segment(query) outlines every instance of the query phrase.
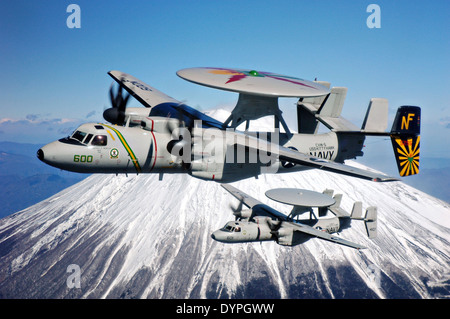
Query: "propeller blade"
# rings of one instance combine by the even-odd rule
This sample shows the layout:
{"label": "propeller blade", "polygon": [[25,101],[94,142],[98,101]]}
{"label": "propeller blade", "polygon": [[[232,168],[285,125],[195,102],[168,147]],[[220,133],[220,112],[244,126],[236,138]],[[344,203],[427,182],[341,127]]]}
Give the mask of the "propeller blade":
{"label": "propeller blade", "polygon": [[109,95],[112,107],[104,110],[103,115],[104,119],[109,122],[113,124],[122,125],[125,123],[125,114],[126,108],[130,95],[128,92],[124,97],[123,92],[122,94],[123,88],[119,85],[116,95],[114,92],[114,88],[112,83],[109,91]]}
{"label": "propeller blade", "polygon": [[234,208],[230,203],[230,207],[233,212],[233,215],[235,215],[235,220],[237,220],[241,218],[242,217],[241,213],[243,205],[243,200],[241,199],[237,208]]}
{"label": "propeller blade", "polygon": [[[184,170],[189,170],[191,166],[190,161],[191,163],[192,158],[193,138],[194,118],[190,114],[185,112],[180,106],[182,102],[175,107],[177,111],[176,113],[177,117],[177,121],[168,121],[167,128],[172,136],[173,140],[169,141],[166,148],[170,153],[178,158],[183,157],[181,164]],[[189,120],[188,126],[186,124],[186,116]],[[191,151],[184,153],[183,149],[187,150],[188,149]],[[190,160],[185,162],[187,155]]]}
{"label": "propeller blade", "polygon": [[113,89],[113,82],[110,87],[109,93],[110,97],[110,101],[113,108],[115,107],[116,103],[114,94]]}

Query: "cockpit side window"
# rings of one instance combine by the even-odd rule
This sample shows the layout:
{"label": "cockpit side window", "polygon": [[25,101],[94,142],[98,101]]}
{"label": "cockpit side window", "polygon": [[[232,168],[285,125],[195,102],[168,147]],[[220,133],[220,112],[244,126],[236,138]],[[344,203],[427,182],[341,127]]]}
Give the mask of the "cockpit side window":
{"label": "cockpit side window", "polygon": [[88,134],[84,141],[85,144],[89,144],[89,143],[93,136],[93,134]]}
{"label": "cockpit side window", "polygon": [[107,144],[107,136],[105,135],[96,135],[92,140],[91,144],[97,146],[106,146]]}

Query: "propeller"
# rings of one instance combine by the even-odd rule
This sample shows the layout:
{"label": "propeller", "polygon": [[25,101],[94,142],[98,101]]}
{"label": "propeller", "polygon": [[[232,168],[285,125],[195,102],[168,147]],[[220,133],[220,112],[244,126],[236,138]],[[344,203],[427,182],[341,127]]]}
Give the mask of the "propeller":
{"label": "propeller", "polygon": [[230,207],[233,212],[233,215],[235,215],[235,220],[237,220],[241,219],[241,215],[243,204],[243,199],[241,199],[237,208],[234,208],[230,203]]}
{"label": "propeller", "polygon": [[[176,136],[176,138],[170,141],[167,145],[167,150],[173,155],[182,158],[182,167],[189,170],[193,143],[193,138],[194,118],[189,114],[183,111],[183,109],[178,107],[181,103],[176,107],[178,116],[177,121],[168,121],[168,130],[172,136]],[[184,154],[184,150],[186,149],[189,144],[189,154]],[[185,117],[189,118],[188,126],[186,126]],[[185,159],[189,159],[189,162],[184,161]]]}
{"label": "propeller", "polygon": [[103,112],[103,116],[105,120],[113,124],[121,125],[125,124],[125,112],[128,101],[130,95],[128,92],[124,97],[122,86],[119,85],[118,89],[116,94],[114,94],[113,85],[111,85],[109,92],[112,107],[107,109]]}
{"label": "propeller", "polygon": [[276,232],[278,236],[278,231],[281,226],[282,221],[278,220],[274,220],[270,218],[266,220],[269,227],[270,228],[272,233],[274,233]]}

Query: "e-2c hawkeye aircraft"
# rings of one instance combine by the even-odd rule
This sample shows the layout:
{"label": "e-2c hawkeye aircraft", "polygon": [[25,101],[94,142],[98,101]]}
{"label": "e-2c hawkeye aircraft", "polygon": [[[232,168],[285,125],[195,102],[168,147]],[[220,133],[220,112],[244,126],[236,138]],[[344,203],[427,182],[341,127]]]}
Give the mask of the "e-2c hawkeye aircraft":
{"label": "e-2c hawkeye aircraft", "polygon": [[[326,82],[311,81],[262,71],[220,68],[190,68],[177,71],[178,76],[186,80],[210,87],[239,93],[238,101],[229,118],[223,123],[204,114],[146,84],[132,76],[119,71],[112,71],[108,73],[119,85],[117,93],[111,85],[110,96],[112,107],[104,111],[103,116],[108,123],[90,123],[81,125],[69,136],[46,145],[37,151],[37,155],[40,160],[52,166],[65,170],[83,173],[159,173],[161,179],[164,173],[187,173],[198,178],[223,182],[232,182],[265,173],[283,173],[315,168],[374,181],[391,181],[399,179],[343,164],[345,160],[362,156],[363,143],[366,135],[390,136],[393,144],[400,175],[404,176],[419,173],[420,108],[415,106],[403,106],[398,109],[391,131],[386,133],[388,107],[387,100],[378,98],[371,99],[362,127],[359,128],[340,116],[347,90],[341,87],[332,87]],[[278,103],[278,97],[299,98],[297,105],[298,133],[292,133],[283,118]],[[274,116],[274,132],[248,132],[249,122],[265,116]],[[136,98],[144,107],[126,108],[130,96]],[[331,131],[318,134],[319,123],[324,124]]]}
{"label": "e-2c hawkeye aircraft", "polygon": [[[372,240],[377,234],[377,208],[372,206],[367,208],[365,216],[362,216],[362,202],[355,202],[350,215],[339,206],[343,195],[337,194],[332,197],[334,191],[327,189],[322,193],[302,189],[288,188],[273,189],[266,192],[267,197],[278,202],[294,206],[291,213],[287,216],[228,184],[221,184],[224,188],[240,201],[238,208],[234,209],[235,221],[229,221],[220,229],[212,233],[211,237],[217,241],[227,243],[237,243],[267,241],[273,240],[283,246],[294,246],[303,243],[312,238],[317,238],[357,249],[366,248],[359,244],[351,242],[333,234],[350,227],[351,220],[364,220],[367,234]],[[299,219],[300,215],[309,213],[310,217],[306,219]],[[242,209],[243,205],[250,209]],[[315,215],[313,208],[317,210]]]}

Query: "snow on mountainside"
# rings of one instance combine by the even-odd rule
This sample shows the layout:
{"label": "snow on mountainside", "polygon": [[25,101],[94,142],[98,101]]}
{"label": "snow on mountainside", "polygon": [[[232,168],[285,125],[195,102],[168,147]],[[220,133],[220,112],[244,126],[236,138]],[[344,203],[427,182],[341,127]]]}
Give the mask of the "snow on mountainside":
{"label": "snow on mountainside", "polygon": [[[363,201],[363,209],[373,205],[378,207],[378,237],[373,240],[368,239],[362,222],[355,221],[339,235],[344,238],[364,245],[368,248],[359,251],[314,238],[296,247],[284,247],[272,242],[237,244],[222,244],[211,239],[209,234],[234,218],[229,206],[237,206],[238,202],[216,182],[199,180],[186,175],[165,175],[161,182],[156,175],[123,176],[107,175],[94,175],[44,201],[6,218],[0,220],[0,297],[7,298],[444,298],[450,297],[449,277],[450,261],[450,209],[448,204],[400,182],[376,183],[317,170],[277,175],[267,175],[232,183],[237,188],[283,212],[289,212],[290,207],[270,200],[263,194],[270,189],[280,187],[298,187],[322,192],[326,187],[343,194],[342,207],[350,212],[354,201]],[[74,266],[80,270],[80,289],[68,283]]]}
{"label": "snow on mountainside", "polygon": [[[123,176],[107,175],[93,175],[49,198],[20,212],[0,220],[0,298],[446,298],[450,297],[450,208],[448,204],[400,182],[376,183],[317,170],[289,174],[265,175],[232,183],[237,188],[287,214],[292,207],[269,200],[264,194],[269,189],[281,187],[304,188],[321,192],[327,188],[343,194],[341,207],[350,212],[354,201],[362,201],[364,210],[369,206],[378,206],[378,237],[373,240],[367,239],[363,222],[354,221],[351,228],[344,229],[339,236],[368,247],[359,251],[315,238],[295,247],[284,247],[272,242],[237,244],[225,244],[214,241],[209,235],[234,217],[229,205],[237,206],[239,202],[215,182],[198,180],[187,175],[165,175],[161,182],[156,175]],[[258,120],[258,129],[273,127],[273,119]],[[209,114],[222,120],[229,115],[229,111],[215,110]]]}

